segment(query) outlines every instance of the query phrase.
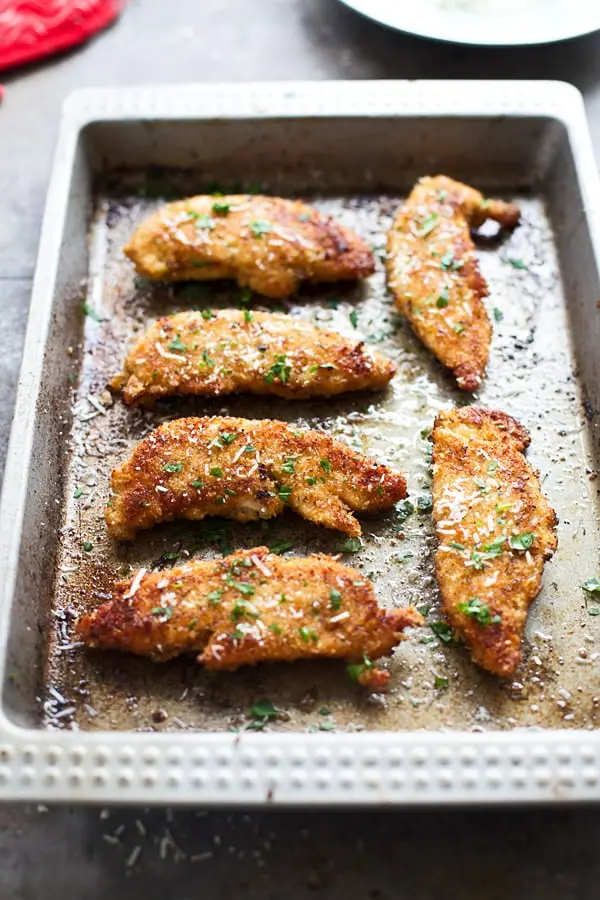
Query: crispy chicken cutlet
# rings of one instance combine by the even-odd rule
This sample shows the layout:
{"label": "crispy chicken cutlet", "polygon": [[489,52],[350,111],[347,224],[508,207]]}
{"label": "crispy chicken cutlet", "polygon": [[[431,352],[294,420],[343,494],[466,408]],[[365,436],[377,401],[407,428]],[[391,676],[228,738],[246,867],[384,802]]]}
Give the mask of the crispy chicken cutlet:
{"label": "crispy chicken cutlet", "polygon": [[380,354],[368,352],[363,342],[348,339],[335,332],[318,329],[309,322],[293,316],[230,309],[218,311],[185,312],[158,319],[137,342],[126,358],[123,374],[111,381],[112,389],[122,389],[123,400],[129,405],[146,404],[164,396],[192,394],[213,396],[241,392],[275,395],[289,399],[336,395],[348,391],[382,389],[396,372],[396,364]]}
{"label": "crispy chicken cutlet", "polygon": [[271,298],[280,298],[294,293],[302,281],[327,282],[363,278],[373,273],[375,267],[373,254],[362,239],[330,217],[299,201],[259,195],[234,195],[222,196],[200,195],[165,205],[143,222],[123,250],[134,263],[138,274],[153,279],[174,281],[193,280],[236,279],[239,284]]}
{"label": "crispy chicken cutlet", "polygon": [[380,690],[387,682],[389,674],[373,667],[372,660],[391,653],[406,627],[422,625],[422,617],[412,608],[385,610],[378,606],[370,581],[360,573],[325,555],[286,559],[270,554],[266,547],[238,552],[221,560],[193,561],[167,571],[148,573],[142,568],[131,580],[116,585],[111,600],[77,620],[77,635],[91,647],[128,651],[160,662],[184,653],[198,653],[198,662],[213,670],[230,670],[264,661],[284,661],[320,657],[341,658],[353,663],[351,672],[361,683]]}
{"label": "crispy chicken cutlet", "polygon": [[436,572],[443,606],[452,626],[468,645],[475,662],[493,674],[509,676],[519,664],[521,641],[529,607],[540,591],[544,564],[552,555],[557,545],[555,531],[556,515],[541,491],[537,475],[523,456],[530,441],[527,431],[514,419],[502,412],[472,407],[465,407],[438,413],[433,430],[433,512],[439,544],[436,556]]}
{"label": "crispy chicken cutlet", "polygon": [[459,387],[467,391],[474,391],[479,387],[487,365],[492,328],[482,300],[488,293],[488,287],[479,270],[470,229],[479,227],[487,218],[497,221],[505,228],[513,228],[518,224],[520,213],[515,205],[496,200],[487,200],[477,190],[444,176],[422,178],[414,187],[406,202],[397,213],[387,241],[387,268],[388,282],[400,311],[409,321],[416,334],[441,363],[452,371]]}
{"label": "crispy chicken cutlet", "polygon": [[199,520],[212,515],[244,522],[275,517],[287,506],[306,519],[353,536],[361,535],[361,527],[352,512],[375,514],[389,508],[407,495],[405,477],[352,450],[345,444],[321,432],[298,429],[283,422],[229,417],[180,418],[162,425],[136,446],[130,458],[113,471],[111,479],[112,496],[104,512],[111,537],[123,540],[132,539],[138,530],[179,518]]}

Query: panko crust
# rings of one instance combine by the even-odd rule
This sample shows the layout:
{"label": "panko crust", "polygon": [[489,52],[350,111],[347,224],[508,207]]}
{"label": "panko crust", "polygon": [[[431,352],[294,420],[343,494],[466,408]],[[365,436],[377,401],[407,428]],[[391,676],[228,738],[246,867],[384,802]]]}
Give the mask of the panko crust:
{"label": "panko crust", "polygon": [[199,195],[165,205],[143,222],[123,250],[134,264],[139,275],[149,278],[168,281],[234,279],[241,285],[271,298],[281,298],[294,293],[303,281],[328,282],[365,278],[374,272],[375,264],[372,252],[360,237],[334,220],[301,201],[261,195]]}
{"label": "panko crust", "polygon": [[541,589],[544,565],[556,548],[556,514],[541,491],[537,475],[523,455],[530,439],[525,427],[504,412],[473,407],[466,407],[438,413],[433,430],[433,512],[439,544],[436,554],[436,571],[443,607],[453,628],[469,646],[474,661],[495,675],[510,676],[520,663],[522,636],[529,607]]}
{"label": "panko crust", "polygon": [[460,388],[472,392],[478,388],[483,378],[488,360],[492,329],[483,301],[488,293],[488,287],[480,272],[470,231],[489,219],[499,222],[503,228],[515,228],[521,215],[517,206],[498,200],[487,200],[478,190],[442,175],[420,179],[396,216],[387,241],[387,268],[388,282],[400,311],[409,321],[416,334],[441,363],[452,371]]}
{"label": "panko crust", "polygon": [[277,420],[253,420],[231,417],[188,417],[163,424],[136,446],[129,459],[113,471],[111,479],[112,494],[105,511],[107,526],[112,538],[131,540],[137,531],[180,518],[199,520],[209,516],[219,516],[243,522],[271,518],[281,513],[286,505],[308,520],[353,536],[361,535],[361,526],[352,513],[374,514],[387,510],[406,495],[406,482],[403,476],[353,450],[344,443],[322,432],[298,429]]}
{"label": "panko crust", "polygon": [[390,675],[373,667],[371,661],[391,653],[400,640],[405,627],[422,625],[422,617],[412,608],[384,610],[378,606],[371,583],[364,575],[325,555],[286,559],[270,553],[265,546],[238,552],[221,560],[193,561],[166,571],[148,573],[142,570],[127,581],[116,585],[111,599],[79,618],[76,628],[78,637],[91,647],[125,651],[163,661],[184,653],[198,653],[198,662],[212,670],[231,670],[265,661],[288,661],[319,657],[338,658],[360,663],[357,675],[360,682],[382,689]]}
{"label": "panko crust", "polygon": [[159,319],[138,339],[125,360],[124,371],[111,382],[111,388],[121,391],[126,405],[149,405],[161,397],[193,394],[215,396],[243,392],[261,395],[275,395],[289,400],[333,396],[346,392],[383,389],[396,372],[396,364],[381,354],[369,351],[362,342],[350,340],[335,332],[323,330],[300,318],[286,315],[228,309],[219,311],[206,310],[180,313]]}

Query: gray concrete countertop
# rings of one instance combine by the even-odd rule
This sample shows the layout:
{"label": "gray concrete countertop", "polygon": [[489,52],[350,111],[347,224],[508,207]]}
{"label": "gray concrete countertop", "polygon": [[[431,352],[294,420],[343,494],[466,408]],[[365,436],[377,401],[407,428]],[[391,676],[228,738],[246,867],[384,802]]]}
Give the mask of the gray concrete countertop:
{"label": "gray concrete countertop", "polygon": [[[133,897],[217,900],[241,897],[301,900],[315,895],[334,900],[521,900],[596,900],[600,892],[600,817],[595,809],[410,811],[230,812],[28,807],[0,806],[0,900],[43,900],[110,897],[115,900]],[[562,45],[516,50],[473,49],[425,42],[379,28],[330,0],[171,0],[132,0],[120,22],[85,47],[48,63],[3,76],[7,91],[0,112],[0,304],[3,324],[0,338],[0,473],[3,468],[44,202],[61,102],[70,91],[81,86],[152,82],[329,79],[501,77],[565,79],[577,85],[585,95],[596,151],[600,156],[600,34]]]}

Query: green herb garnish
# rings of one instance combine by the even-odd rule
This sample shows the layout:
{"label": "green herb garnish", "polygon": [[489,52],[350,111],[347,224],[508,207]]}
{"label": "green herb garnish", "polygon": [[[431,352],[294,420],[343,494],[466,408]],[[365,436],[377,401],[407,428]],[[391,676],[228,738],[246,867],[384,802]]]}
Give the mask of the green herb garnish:
{"label": "green herb garnish", "polygon": [[332,471],[333,467],[330,461],[325,458],[320,458],[320,465],[323,471],[328,474]]}
{"label": "green herb garnish", "polygon": [[435,305],[439,308],[446,308],[449,304],[449,292],[448,287],[444,287],[442,291],[438,297]]}
{"label": "green herb garnish", "polygon": [[262,220],[258,220],[249,223],[250,229],[255,237],[261,237],[265,234],[269,233],[273,230],[273,226],[270,222]]}
{"label": "green herb garnish", "polygon": [[496,624],[501,622],[501,617],[497,615],[492,616],[488,605],[484,603],[477,597],[472,597],[467,602],[459,603],[458,606],[459,610],[469,617],[477,621],[479,625],[486,626]]}
{"label": "green herb garnish", "polygon": [[396,518],[400,524],[404,523],[414,512],[414,506],[407,498],[395,504],[395,512]]}
{"label": "green herb garnish", "polygon": [[292,540],[283,540],[278,542],[273,543],[269,548],[270,552],[278,555],[283,553],[293,548],[294,544]]}
{"label": "green herb garnish", "polygon": [[331,605],[334,610],[338,610],[341,606],[342,596],[339,590],[332,588],[330,591],[330,597]]}
{"label": "green herb garnish", "polygon": [[292,492],[292,488],[287,485],[280,485],[277,492],[277,495],[282,502],[286,503],[288,502]]}
{"label": "green herb garnish", "polygon": [[531,532],[526,532],[518,535],[513,535],[509,537],[509,545],[511,549],[519,551],[526,551],[531,548],[535,538],[535,534]]}
{"label": "green herb garnish", "polygon": [[179,352],[185,352],[187,349],[186,345],[182,342],[180,336],[176,335],[172,342],[168,345],[168,349]]}
{"label": "green herb garnish", "polygon": [[438,223],[438,219],[439,217],[437,213],[432,213],[422,220],[418,232],[419,236],[424,237],[428,235],[434,230]]}
{"label": "green herb garnish", "polygon": [[219,478],[223,477],[223,470],[219,467],[211,467],[209,470],[209,474],[212,476]]}
{"label": "green herb garnish", "polygon": [[429,623],[431,629],[440,640],[445,643],[451,643],[453,639],[453,632],[451,626],[446,621],[438,620]]}
{"label": "green herb garnish", "polygon": [[291,371],[291,366],[287,363],[285,355],[276,356],[276,361],[272,365],[264,377],[264,381],[267,383],[272,384],[276,378],[282,383],[286,383],[288,381]]}
{"label": "green herb garnish", "polygon": [[431,494],[420,494],[417,499],[417,512],[422,513],[430,512],[433,507],[433,502]]}
{"label": "green herb garnish", "polygon": [[212,230],[215,228],[216,224],[215,220],[210,216],[206,215],[199,215],[195,214],[193,217],[195,221],[196,228],[201,229]]}
{"label": "green herb garnish", "polygon": [[301,626],[298,630],[299,635],[305,643],[314,642],[318,642],[318,633],[312,629],[305,626]]}
{"label": "green herb garnish", "polygon": [[183,463],[171,462],[164,465],[163,468],[164,471],[170,473],[180,473],[183,469]]}

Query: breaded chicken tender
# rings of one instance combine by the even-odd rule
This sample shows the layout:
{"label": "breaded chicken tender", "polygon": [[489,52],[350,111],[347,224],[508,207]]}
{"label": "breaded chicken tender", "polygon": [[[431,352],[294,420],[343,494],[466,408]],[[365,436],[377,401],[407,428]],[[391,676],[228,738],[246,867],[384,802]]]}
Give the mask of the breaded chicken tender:
{"label": "breaded chicken tender", "polygon": [[514,419],[502,412],[472,407],[465,407],[438,413],[433,430],[433,511],[439,545],[436,555],[436,573],[444,609],[452,626],[469,646],[474,661],[488,671],[501,676],[511,675],[519,664],[521,641],[529,607],[540,591],[544,564],[552,555],[557,545],[555,513],[541,491],[537,475],[523,456],[530,441],[527,431]]}
{"label": "breaded chicken tender", "polygon": [[113,389],[122,388],[124,401],[129,405],[146,404],[164,396],[192,394],[211,396],[242,392],[257,394],[271,394],[290,399],[331,396],[350,391],[382,389],[396,372],[396,364],[380,354],[368,352],[363,343],[348,339],[335,332],[318,329],[309,322],[293,316],[230,309],[221,311],[185,312],[158,319],[137,342],[126,358],[123,374],[110,382]]}
{"label": "breaded chicken tender", "polygon": [[229,417],[180,418],[162,425],[136,446],[130,458],[113,471],[111,481],[112,495],[105,512],[109,532],[113,538],[131,540],[138,530],[179,518],[199,520],[209,516],[219,516],[243,522],[271,518],[281,513],[286,505],[306,519],[353,536],[361,535],[361,527],[351,512],[374,514],[387,509],[407,495],[405,477],[352,450],[345,444],[321,432],[298,429],[283,422]]}
{"label": "breaded chicken tender", "polygon": [[350,672],[362,683],[381,690],[390,675],[373,667],[372,660],[391,653],[406,627],[423,624],[420,615],[412,608],[385,610],[378,607],[371,583],[365,576],[325,555],[286,559],[270,554],[266,547],[238,552],[221,560],[193,561],[167,571],[148,573],[142,569],[130,580],[116,585],[111,600],[77,620],[77,635],[91,647],[127,651],[161,662],[184,653],[198,653],[198,662],[212,670],[230,670],[264,661],[284,661],[320,657],[340,658],[355,663]]}
{"label": "breaded chicken tender", "polygon": [[452,371],[460,388],[473,392],[479,387],[487,366],[492,329],[482,298],[488,295],[488,287],[479,270],[470,229],[479,227],[487,218],[497,221],[505,228],[513,228],[518,224],[520,213],[515,205],[496,200],[487,200],[477,190],[444,176],[422,178],[414,187],[406,202],[397,213],[387,241],[387,277],[399,310],[409,321],[416,334],[441,363]]}
{"label": "breaded chicken tender", "polygon": [[235,279],[239,284],[271,298],[282,298],[295,292],[302,281],[325,282],[363,278],[373,273],[375,267],[373,255],[362,239],[330,217],[299,201],[266,196],[236,195],[222,196],[200,195],[166,205],[144,221],[124,248],[124,253],[134,262],[138,274],[149,278],[172,281],[193,280]]}

